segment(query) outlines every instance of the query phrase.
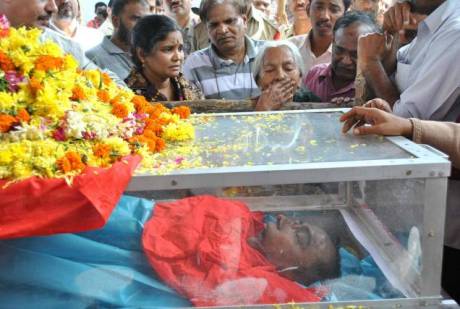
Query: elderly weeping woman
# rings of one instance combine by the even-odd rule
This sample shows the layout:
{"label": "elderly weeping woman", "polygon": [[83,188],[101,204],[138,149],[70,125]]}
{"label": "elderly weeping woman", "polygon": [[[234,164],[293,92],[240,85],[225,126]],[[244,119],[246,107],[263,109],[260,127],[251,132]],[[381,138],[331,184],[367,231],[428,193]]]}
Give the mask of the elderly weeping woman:
{"label": "elderly weeping woman", "polygon": [[261,95],[254,99],[255,110],[260,111],[264,111],[280,109],[285,104],[291,102],[321,102],[319,98],[307,89],[300,89],[301,81],[305,73],[302,58],[297,47],[290,42],[286,41],[274,41],[267,42],[263,49],[256,58],[253,67],[253,75],[256,82],[261,91]]}
{"label": "elderly weeping woman", "polygon": [[125,80],[126,84],[136,93],[145,97],[151,102],[164,101],[172,101],[195,100],[203,99],[202,92],[187,82],[181,72],[184,59],[183,44],[183,39],[179,28],[175,21],[168,17],[161,15],[150,15],[144,17],[139,20],[133,30],[133,42],[132,55],[135,66],[129,75]]}

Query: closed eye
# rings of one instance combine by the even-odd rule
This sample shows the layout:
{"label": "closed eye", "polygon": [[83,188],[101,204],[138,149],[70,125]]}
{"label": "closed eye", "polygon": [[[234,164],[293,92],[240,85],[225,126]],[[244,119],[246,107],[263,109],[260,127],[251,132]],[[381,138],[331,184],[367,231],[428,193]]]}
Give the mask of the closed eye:
{"label": "closed eye", "polygon": [[310,230],[308,227],[304,226],[299,228],[296,230],[296,237],[298,244],[300,247],[305,249],[306,248],[310,245],[311,241],[311,235]]}

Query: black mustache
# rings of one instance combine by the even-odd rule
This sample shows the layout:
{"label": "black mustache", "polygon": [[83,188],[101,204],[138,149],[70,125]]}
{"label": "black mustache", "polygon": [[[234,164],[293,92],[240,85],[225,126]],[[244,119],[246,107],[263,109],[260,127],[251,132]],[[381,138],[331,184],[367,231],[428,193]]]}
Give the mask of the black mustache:
{"label": "black mustache", "polygon": [[332,27],[332,23],[331,25],[330,21],[326,20],[322,20],[320,21],[319,21],[315,24],[318,26],[327,25],[331,27]]}

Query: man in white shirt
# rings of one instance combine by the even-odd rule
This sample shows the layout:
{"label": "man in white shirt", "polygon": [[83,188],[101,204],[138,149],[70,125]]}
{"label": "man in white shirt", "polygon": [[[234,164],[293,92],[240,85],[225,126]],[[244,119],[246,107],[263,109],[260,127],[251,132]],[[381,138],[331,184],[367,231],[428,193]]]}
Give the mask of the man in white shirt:
{"label": "man in white shirt", "polygon": [[55,0],[58,10],[57,12],[53,14],[50,24],[50,28],[61,34],[70,38],[80,44],[83,50],[86,51],[101,43],[103,39],[103,34],[96,29],[87,27],[80,24],[80,5],[78,0]]}
{"label": "man in white shirt", "polygon": [[303,59],[305,72],[309,71],[311,67],[318,64],[331,62],[332,48],[333,30],[336,20],[344,15],[344,13],[348,8],[347,2],[343,0],[312,0],[307,6],[307,13],[310,18],[312,27],[311,31],[307,34],[293,37],[288,40],[295,44],[299,49]]}
{"label": "man in white shirt", "polygon": [[[407,118],[411,117],[428,120],[455,121],[459,120],[460,114],[460,67],[457,62],[460,51],[460,0],[412,0],[411,3],[399,3],[385,15],[384,25],[387,35],[374,33],[360,38],[359,45],[359,64],[368,84],[378,97],[387,101],[395,114]],[[417,36],[411,43],[394,52],[388,49],[388,42],[401,30],[417,28]],[[428,16],[418,24],[417,18],[420,14]],[[406,20],[399,21],[395,16],[406,16]]]}
{"label": "man in white shirt", "polygon": [[193,31],[194,28],[200,21],[199,17],[192,12],[191,7],[191,0],[164,0],[163,5],[165,10],[165,14],[169,17],[175,20],[181,29],[183,40],[184,45],[183,47],[186,58],[192,51]]}
{"label": "man in white shirt", "polygon": [[[367,83],[377,96],[385,100],[380,103],[395,114],[407,118],[460,122],[460,66],[458,60],[460,53],[460,0],[413,0],[405,3],[398,3],[385,14],[384,25],[387,35],[373,34],[359,38],[358,61]],[[460,301],[460,235],[460,181],[457,174],[459,170],[453,170],[453,177],[449,181],[446,215],[442,286],[451,296]],[[388,47],[392,36],[406,29],[417,29],[417,37],[408,45],[393,53]],[[427,15],[423,21],[418,20],[419,15]]]}

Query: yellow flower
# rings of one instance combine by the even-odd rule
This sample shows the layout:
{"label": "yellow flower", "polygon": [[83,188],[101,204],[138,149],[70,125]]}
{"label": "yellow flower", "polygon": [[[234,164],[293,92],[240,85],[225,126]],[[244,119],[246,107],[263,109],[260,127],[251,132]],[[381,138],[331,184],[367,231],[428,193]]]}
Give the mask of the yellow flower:
{"label": "yellow flower", "polygon": [[0,92],[0,112],[3,113],[7,113],[11,110],[13,109],[14,105],[17,101],[16,99],[16,95],[14,93],[2,92],[4,91]]}
{"label": "yellow flower", "polygon": [[173,141],[184,141],[194,139],[195,135],[195,131],[193,126],[190,123],[186,122],[181,122],[175,123],[173,122],[168,124],[164,130],[162,137],[166,140]]}

